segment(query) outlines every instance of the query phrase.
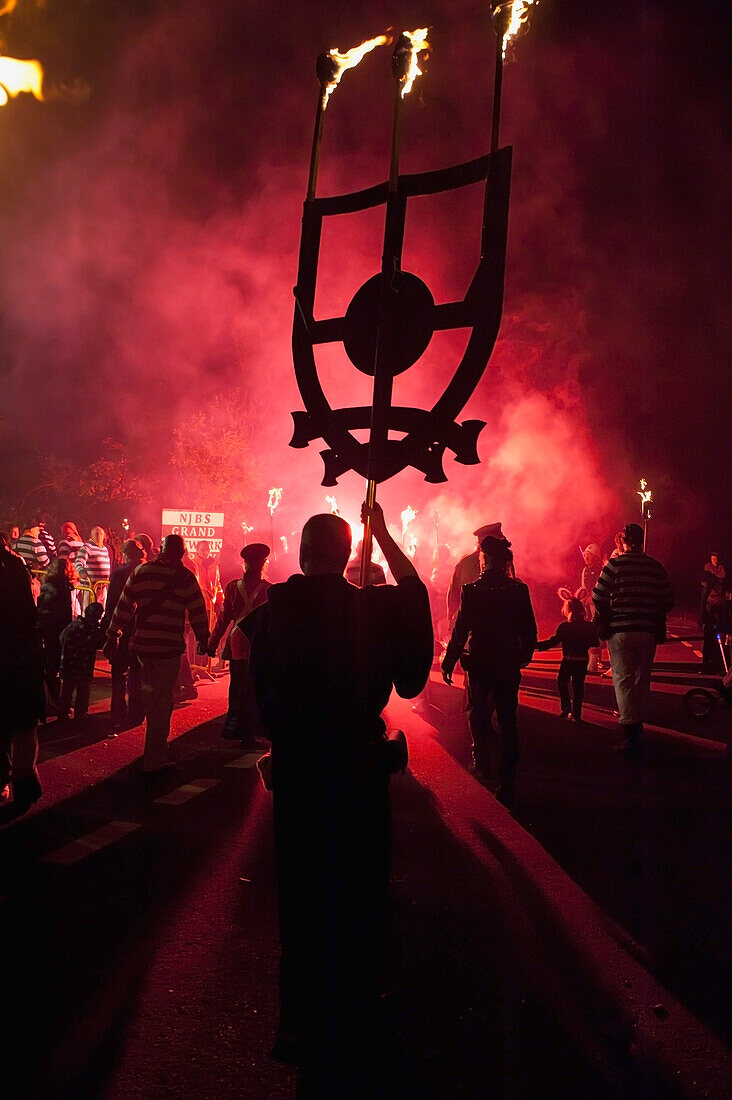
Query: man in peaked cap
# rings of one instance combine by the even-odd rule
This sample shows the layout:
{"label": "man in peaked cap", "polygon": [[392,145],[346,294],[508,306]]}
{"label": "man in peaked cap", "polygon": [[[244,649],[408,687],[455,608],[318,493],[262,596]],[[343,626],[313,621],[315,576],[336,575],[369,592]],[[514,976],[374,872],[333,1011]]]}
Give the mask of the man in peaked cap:
{"label": "man in peaked cap", "polygon": [[[528,587],[512,576],[512,553],[505,538],[489,534],[481,539],[479,555],[481,572],[478,581],[463,585],[459,612],[442,663],[442,675],[446,683],[452,684],[452,673],[459,660],[467,674],[468,698],[468,717],[473,743],[473,774],[481,781],[495,782],[496,797],[509,807],[513,801],[518,757],[517,707],[521,671],[530,661],[537,641],[537,629]],[[492,718],[495,711],[499,735],[494,734]]]}
{"label": "man in peaked cap", "polygon": [[504,541],[509,548],[512,544],[504,537],[500,521],[481,526],[473,532],[477,541],[475,550],[461,559],[456,566],[447,593],[447,616],[452,627],[460,605],[461,592],[463,585],[477,581],[480,575],[479,553],[482,540],[487,537],[491,537]]}

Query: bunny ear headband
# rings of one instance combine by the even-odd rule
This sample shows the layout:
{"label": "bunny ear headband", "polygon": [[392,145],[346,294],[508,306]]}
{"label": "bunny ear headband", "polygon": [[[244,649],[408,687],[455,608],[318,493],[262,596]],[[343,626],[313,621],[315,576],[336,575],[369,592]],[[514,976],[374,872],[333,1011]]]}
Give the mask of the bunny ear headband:
{"label": "bunny ear headband", "polygon": [[583,602],[587,599],[588,593],[586,589],[581,586],[574,592],[566,585],[561,585],[557,591],[559,598],[565,603],[573,599],[577,599]]}

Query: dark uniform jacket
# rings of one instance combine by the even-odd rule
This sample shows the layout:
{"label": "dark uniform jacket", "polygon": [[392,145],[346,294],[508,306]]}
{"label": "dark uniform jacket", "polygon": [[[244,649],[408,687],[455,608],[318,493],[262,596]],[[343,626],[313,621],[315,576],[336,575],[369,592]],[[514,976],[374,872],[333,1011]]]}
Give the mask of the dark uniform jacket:
{"label": "dark uniform jacket", "polygon": [[[510,578],[502,572],[485,570],[477,581],[463,586],[459,611],[442,666],[450,674],[458,660],[470,674],[494,674],[502,671],[516,670],[528,664],[533,654],[537,639],[537,628],[528,588],[522,581]],[[463,653],[467,642],[467,654]]]}
{"label": "dark uniform jacket", "polygon": [[414,698],[425,686],[432,660],[433,642],[428,595],[424,584],[416,577],[406,577],[397,585],[356,588],[337,574],[309,576],[293,575],[287,582],[270,587],[267,601],[238,624],[251,641],[251,665],[261,717],[274,745],[296,749],[303,743],[309,753],[326,746],[323,737],[367,743],[379,737],[385,728],[380,716],[394,686],[401,697]]}

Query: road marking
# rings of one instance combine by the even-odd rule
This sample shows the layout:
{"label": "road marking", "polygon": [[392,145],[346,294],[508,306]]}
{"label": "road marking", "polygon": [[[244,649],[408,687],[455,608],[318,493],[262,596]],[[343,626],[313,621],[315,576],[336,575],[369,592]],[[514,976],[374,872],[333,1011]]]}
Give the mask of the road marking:
{"label": "road marking", "polygon": [[221,780],[213,779],[200,779],[180,786],[167,794],[155,799],[154,802],[159,803],[175,805],[181,804],[189,800],[219,784]]}
{"label": "road marking", "polygon": [[114,821],[50,853],[44,857],[45,862],[61,865],[70,865],[111,844],[141,827],[139,823],[119,821]]}
{"label": "road marking", "polygon": [[249,769],[254,768],[261,757],[266,754],[267,750],[263,747],[262,749],[253,750],[246,753],[242,756],[228,763],[224,766],[229,768],[244,769]]}

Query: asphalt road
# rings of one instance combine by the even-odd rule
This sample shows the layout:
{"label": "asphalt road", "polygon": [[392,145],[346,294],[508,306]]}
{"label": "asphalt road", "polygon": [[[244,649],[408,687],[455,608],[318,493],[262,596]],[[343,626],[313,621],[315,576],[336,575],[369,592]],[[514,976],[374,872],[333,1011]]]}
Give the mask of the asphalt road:
{"label": "asphalt road", "polygon": [[[269,1059],[277,1002],[277,937],[269,797],[258,780],[255,759],[219,739],[228,679],[201,684],[199,700],[175,711],[172,750],[180,770],[152,792],[143,786],[138,770],[142,729],[108,739],[105,665],[99,662],[95,710],[83,728],[49,722],[41,736],[44,797],[31,813],[0,830],[0,918],[6,952],[5,1080],[9,1095],[27,1097],[183,1098],[294,1097],[297,1073]],[[522,753],[515,817],[618,925],[630,948],[695,1012],[723,1035],[730,1019],[729,764],[725,749],[732,712],[720,709],[702,724],[688,719],[681,704],[684,681],[698,676],[692,668],[659,673],[644,756],[636,765],[611,751],[616,738],[611,684],[601,676],[588,685],[587,723],[577,727],[560,719],[553,689],[556,661],[547,653],[528,670],[521,698]],[[380,1097],[603,1097],[614,1093],[525,987],[507,949],[510,921],[425,789],[409,773],[394,780],[394,864]],[[428,690],[416,705],[429,733],[465,766],[470,755],[461,691],[443,684],[436,669]],[[408,727],[411,704],[398,702],[388,712],[391,722]],[[681,664],[688,647],[678,642],[664,662]]]}

